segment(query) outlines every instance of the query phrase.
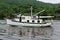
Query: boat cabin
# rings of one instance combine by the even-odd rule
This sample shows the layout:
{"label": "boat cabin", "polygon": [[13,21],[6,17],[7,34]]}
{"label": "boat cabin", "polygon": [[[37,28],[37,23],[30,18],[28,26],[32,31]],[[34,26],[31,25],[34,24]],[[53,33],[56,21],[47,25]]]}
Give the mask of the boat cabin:
{"label": "boat cabin", "polygon": [[42,19],[38,19],[38,16],[31,16],[33,17],[29,16],[26,16],[22,15],[22,16],[15,18],[14,17],[14,21],[18,22],[22,22],[33,23],[42,23],[44,21]]}
{"label": "boat cabin", "polygon": [[21,14],[17,15],[17,17],[12,20],[16,22],[28,23],[45,23],[45,20],[43,19],[48,19],[54,17],[52,16],[31,16],[33,17],[29,16],[19,15]]}

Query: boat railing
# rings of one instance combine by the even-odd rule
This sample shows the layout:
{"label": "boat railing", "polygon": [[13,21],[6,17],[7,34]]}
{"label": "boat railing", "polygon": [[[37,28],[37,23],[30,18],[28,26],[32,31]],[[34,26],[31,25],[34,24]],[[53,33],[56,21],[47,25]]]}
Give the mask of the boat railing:
{"label": "boat railing", "polygon": [[[43,21],[41,22],[43,23],[39,23],[31,22],[22,22],[22,21],[19,23],[25,23],[36,24],[42,24],[51,23],[51,20],[45,20]],[[13,20],[15,19],[10,19],[14,22],[20,22],[18,21]]]}

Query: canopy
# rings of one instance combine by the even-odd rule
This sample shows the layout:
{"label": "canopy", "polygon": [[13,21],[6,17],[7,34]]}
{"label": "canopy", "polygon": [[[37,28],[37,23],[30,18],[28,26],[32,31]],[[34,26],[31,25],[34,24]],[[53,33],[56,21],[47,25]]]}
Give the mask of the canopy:
{"label": "canopy", "polygon": [[53,18],[55,16],[39,16],[39,18]]}

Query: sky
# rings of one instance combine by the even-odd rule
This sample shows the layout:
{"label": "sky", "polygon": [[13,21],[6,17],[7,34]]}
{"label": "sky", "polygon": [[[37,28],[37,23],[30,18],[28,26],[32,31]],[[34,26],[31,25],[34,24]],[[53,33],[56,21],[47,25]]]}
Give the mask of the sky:
{"label": "sky", "polygon": [[60,3],[60,0],[38,0],[36,1],[40,1],[48,3],[54,3],[52,4]]}

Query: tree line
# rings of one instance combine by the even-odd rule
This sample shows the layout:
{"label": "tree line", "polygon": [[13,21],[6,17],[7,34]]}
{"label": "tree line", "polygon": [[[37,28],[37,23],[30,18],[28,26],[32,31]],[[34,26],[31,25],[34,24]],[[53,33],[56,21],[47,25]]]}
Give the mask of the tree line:
{"label": "tree line", "polygon": [[44,9],[44,10],[46,10],[38,15],[42,15],[47,16],[45,15],[51,16],[49,15],[55,16],[55,19],[60,19],[60,4],[57,4],[45,3],[39,1],[33,0],[0,0],[0,19],[3,19],[9,16],[12,16],[14,14],[29,14],[30,12],[30,8],[32,5],[33,9],[33,14],[35,14]]}

